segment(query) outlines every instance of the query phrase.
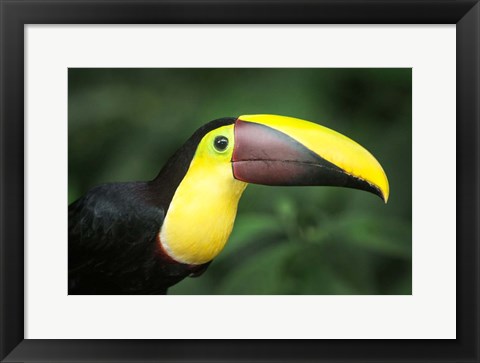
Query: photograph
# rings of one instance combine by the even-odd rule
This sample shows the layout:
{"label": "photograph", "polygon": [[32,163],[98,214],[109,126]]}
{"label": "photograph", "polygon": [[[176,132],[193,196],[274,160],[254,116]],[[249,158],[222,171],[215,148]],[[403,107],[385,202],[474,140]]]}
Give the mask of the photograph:
{"label": "photograph", "polygon": [[68,68],[68,295],[412,295],[412,68]]}
{"label": "photograph", "polygon": [[5,0],[0,7],[1,110],[0,253],[0,362],[392,362],[480,362],[479,277],[480,107],[480,0],[408,1],[181,1],[84,0],[26,1]]}

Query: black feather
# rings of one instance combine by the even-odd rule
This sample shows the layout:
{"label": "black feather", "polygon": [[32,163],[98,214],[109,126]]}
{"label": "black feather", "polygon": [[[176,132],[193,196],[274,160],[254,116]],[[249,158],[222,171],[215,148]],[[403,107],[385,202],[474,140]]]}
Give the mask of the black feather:
{"label": "black feather", "polygon": [[200,141],[205,134],[216,128],[233,123],[236,118],[226,118],[213,121],[198,129],[186,143],[172,156],[156,178],[149,182],[114,183],[97,186],[69,206],[69,248],[68,252],[69,274],[69,294],[165,294],[168,288],[188,276],[197,276],[206,270],[208,263],[200,266],[182,264],[174,261],[166,255],[160,246],[158,235],[176,189],[186,173]]}

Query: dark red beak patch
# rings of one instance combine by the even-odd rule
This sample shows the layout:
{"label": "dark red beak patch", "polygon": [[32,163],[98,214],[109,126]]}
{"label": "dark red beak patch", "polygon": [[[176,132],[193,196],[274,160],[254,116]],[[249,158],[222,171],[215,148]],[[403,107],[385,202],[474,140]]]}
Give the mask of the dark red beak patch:
{"label": "dark red beak patch", "polygon": [[235,144],[232,159],[233,174],[236,179],[250,183],[266,185],[287,186],[306,186],[310,185],[337,186],[367,190],[379,195],[379,190],[363,180],[353,177],[338,167],[315,153],[291,137],[277,130],[262,124],[251,122],[247,122],[237,119],[234,126]]}

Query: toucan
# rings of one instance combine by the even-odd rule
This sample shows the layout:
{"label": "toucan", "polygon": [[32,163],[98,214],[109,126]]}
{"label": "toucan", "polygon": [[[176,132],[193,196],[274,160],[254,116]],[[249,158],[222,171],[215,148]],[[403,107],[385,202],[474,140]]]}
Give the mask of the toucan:
{"label": "toucan", "polygon": [[275,115],[245,115],[216,119],[199,128],[174,154],[153,180],[145,182],[110,183],[94,187],[69,206],[68,243],[68,292],[73,295],[106,294],[166,294],[168,288],[187,277],[201,275],[224,247],[232,231],[240,197],[249,183],[276,186],[335,186],[359,189],[373,193],[387,202],[389,195],[389,184],[382,166],[367,150],[344,135],[315,123],[295,118]]}

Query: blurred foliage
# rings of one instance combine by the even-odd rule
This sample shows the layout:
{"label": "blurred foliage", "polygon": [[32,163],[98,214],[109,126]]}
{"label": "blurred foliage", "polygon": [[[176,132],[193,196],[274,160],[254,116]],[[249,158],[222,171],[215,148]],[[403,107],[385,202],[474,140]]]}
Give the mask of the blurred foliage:
{"label": "blurred foliage", "polygon": [[227,246],[201,277],[186,279],[168,291],[172,294],[411,294],[412,142],[411,97],[411,69],[69,69],[69,202],[73,201],[96,184],[114,181],[145,180],[154,178],[170,155],[201,125],[216,118],[246,114],[267,113],[291,116],[314,121],[347,135],[371,151],[381,163],[389,177],[391,192],[388,204],[371,194],[355,190],[327,187],[272,187],[249,185],[241,200],[235,226]]}

